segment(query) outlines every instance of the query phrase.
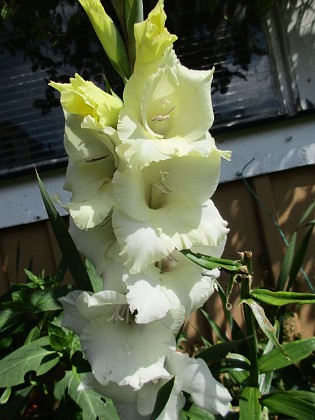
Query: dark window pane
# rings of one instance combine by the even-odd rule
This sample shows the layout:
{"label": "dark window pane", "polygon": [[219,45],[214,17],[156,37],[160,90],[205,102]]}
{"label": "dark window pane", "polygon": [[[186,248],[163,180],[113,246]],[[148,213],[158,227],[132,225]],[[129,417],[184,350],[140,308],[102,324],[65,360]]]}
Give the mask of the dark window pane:
{"label": "dark window pane", "polygon": [[[0,176],[31,167],[33,163],[47,166],[67,160],[63,145],[63,117],[57,93],[46,85],[49,80],[65,82],[77,72],[86,79],[93,81],[104,89],[104,74],[120,95],[122,84],[112,70],[86,16],[76,0],[25,0],[16,2],[2,11],[0,25]],[[212,2],[214,0],[165,0],[165,9],[168,16],[167,27],[180,38],[175,42],[175,49],[182,63],[190,68],[205,69],[216,68],[213,84],[213,102],[215,114],[215,128],[219,128],[272,117],[279,115],[282,111],[271,68],[270,57],[264,35],[250,0]],[[156,1],[144,0],[148,12],[155,5]],[[104,4],[109,14],[114,15],[108,0]],[[212,7],[216,2],[219,7]]]}

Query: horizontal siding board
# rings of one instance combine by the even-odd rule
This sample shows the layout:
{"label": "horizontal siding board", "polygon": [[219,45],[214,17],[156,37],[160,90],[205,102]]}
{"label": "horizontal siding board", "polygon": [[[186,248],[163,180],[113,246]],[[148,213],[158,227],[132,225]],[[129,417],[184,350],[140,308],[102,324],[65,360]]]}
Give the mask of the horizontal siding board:
{"label": "horizontal siding board", "polygon": [[[277,275],[283,256],[285,248],[275,225],[270,219],[264,209],[259,205],[242,180],[220,184],[213,198],[216,205],[224,218],[229,222],[230,231],[223,257],[238,259],[238,251],[251,250],[253,254],[255,287],[263,286],[274,287],[273,279]],[[61,255],[49,222],[45,221],[0,230],[0,255],[1,259],[0,286],[0,293],[4,293],[10,282],[16,281],[15,266],[17,244],[20,243],[21,257],[18,280],[22,281],[25,277],[23,271],[33,257],[33,270],[37,275],[44,269],[47,274],[53,274],[60,260]],[[281,227],[288,238],[292,233],[297,222],[305,209],[315,198],[315,178],[314,167],[310,166],[287,171],[251,178],[250,182],[259,197],[278,219]],[[303,307],[298,313],[299,326],[302,336],[308,336],[314,334],[314,322],[315,310],[314,305]],[[187,330],[188,338],[192,341],[199,339],[196,330],[215,340],[205,323],[194,314]],[[221,327],[227,330],[218,299],[215,293],[206,304],[207,310],[214,316]],[[315,274],[315,259],[313,251],[315,246],[315,234],[314,232],[304,266],[310,278],[314,280]],[[233,306],[233,313],[238,320],[242,320],[241,309],[236,307],[239,296],[236,290],[230,299]],[[300,278],[298,285],[301,291],[307,291],[305,284]],[[222,276],[219,280],[225,288],[227,278]]]}

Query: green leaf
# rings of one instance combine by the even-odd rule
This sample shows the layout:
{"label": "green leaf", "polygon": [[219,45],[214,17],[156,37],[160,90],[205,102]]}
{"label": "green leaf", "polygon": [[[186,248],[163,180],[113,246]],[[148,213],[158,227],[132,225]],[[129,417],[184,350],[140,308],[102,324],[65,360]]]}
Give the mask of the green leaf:
{"label": "green leaf", "polygon": [[205,410],[197,406],[193,403],[189,409],[189,411],[182,411],[181,415],[183,414],[187,414],[186,418],[190,420],[215,420],[216,417],[212,414]]}
{"label": "green leaf", "polygon": [[1,396],[0,401],[0,405],[6,404],[11,395],[11,389],[12,388],[8,387],[6,388],[5,388]]}
{"label": "green leaf", "polygon": [[174,385],[175,377],[172,378],[172,379],[167,382],[160,388],[158,392],[157,397],[153,411],[150,417],[150,420],[154,420],[158,418],[158,417],[162,412],[166,405],[168,401]]}
{"label": "green leaf", "polygon": [[315,404],[315,393],[310,391],[296,390],[288,390],[290,391],[285,391],[286,394],[303,400],[310,402],[313,404]]}
{"label": "green leaf", "polygon": [[181,253],[198,265],[204,268],[211,270],[217,268],[221,268],[229,272],[234,272],[243,273],[247,271],[247,268],[242,265],[239,261],[223,259],[202,254],[198,253],[194,253],[189,250],[182,250]]}
{"label": "green leaf", "polygon": [[301,226],[305,223],[306,220],[314,210],[315,208],[315,201],[310,205],[309,205],[307,209],[304,212],[299,221],[297,225],[297,228]]}
{"label": "green leaf", "polygon": [[99,292],[103,290],[103,281],[102,276],[99,275],[94,265],[90,261],[86,259],[86,266],[89,277],[91,281],[94,293],[95,293]]}
{"label": "green leaf", "polygon": [[9,337],[2,337],[4,338],[0,338],[0,350],[7,349],[10,347],[13,341],[13,338]]}
{"label": "green leaf", "polygon": [[55,384],[53,392],[54,393],[54,397],[57,402],[60,402],[63,397],[68,386],[69,375],[69,371],[67,371],[61,380],[57,381]]}
{"label": "green leaf", "polygon": [[28,279],[32,282],[37,285],[42,285],[44,282],[42,278],[37,276],[34,274],[29,270],[25,268],[24,267],[24,271]]}
{"label": "green leaf", "polygon": [[93,291],[92,286],[84,264],[72,239],[61,217],[58,213],[53,204],[36,170],[36,174],[39,187],[44,203],[49,218],[55,235],[61,251],[68,265],[70,271],[75,282],[79,289],[89,291]]}
{"label": "green leaf", "polygon": [[73,371],[68,371],[66,375],[68,382],[68,392],[71,398],[79,405],[82,410],[83,420],[89,420],[98,418],[104,420],[119,420],[115,409],[111,401],[106,399],[91,389],[80,391],[78,391],[78,387],[84,375],[80,375]]}
{"label": "green leaf", "polygon": [[275,412],[284,414],[294,418],[303,420],[310,419],[314,419],[315,405],[291,395],[284,392],[276,392],[276,393],[266,396],[261,399],[261,404],[271,409]]}
{"label": "green leaf", "polygon": [[31,343],[32,342],[38,339],[40,335],[41,329],[41,325],[36,325],[36,326],[32,328],[28,334],[28,335],[24,343],[25,344]]}
{"label": "green leaf", "polygon": [[63,329],[63,328],[53,324],[49,324],[48,330],[49,338],[49,342],[52,348],[57,351],[61,351],[69,347],[70,344],[72,340],[71,340]]}
{"label": "green leaf", "polygon": [[50,290],[38,290],[34,292],[30,295],[30,302],[32,306],[32,312],[35,313],[53,311],[62,309],[62,306],[58,300],[59,298],[64,296],[68,292],[62,289],[54,289]]}
{"label": "green leaf", "polygon": [[206,363],[211,364],[221,360],[232,350],[237,348],[238,344],[240,344],[247,341],[246,340],[246,339],[242,340],[232,341],[227,342],[219,343],[212,346],[201,351],[195,355],[195,358],[202,358]]}
{"label": "green leaf", "polygon": [[221,368],[220,372],[225,373],[223,372],[236,371],[249,370],[250,366],[250,363],[248,359],[244,356],[240,354],[234,353],[229,353],[226,357],[222,362],[221,364]]}
{"label": "green leaf", "polygon": [[227,337],[223,331],[210,316],[206,311],[201,308],[200,309],[201,313],[202,313],[208,322],[211,327],[217,335],[219,339],[223,342],[229,342],[229,341]]}
{"label": "green leaf", "polygon": [[275,348],[268,353],[261,356],[258,362],[258,365],[260,373],[271,372],[269,371],[277,370],[296,363],[305,358],[309,356],[315,349],[315,337],[311,337],[287,343],[283,345],[285,351],[289,358],[286,357]]}
{"label": "green leaf", "polygon": [[306,253],[308,248],[309,242],[312,236],[312,232],[314,227],[312,224],[303,238],[300,245],[299,246],[293,259],[292,264],[289,275],[289,280],[287,286],[287,290],[289,290],[292,286],[300,270]]}
{"label": "green leaf", "polygon": [[236,382],[241,383],[249,377],[250,362],[246,357],[240,354],[229,353],[223,360],[218,363],[212,364],[209,367],[212,374],[216,376],[220,374],[225,373],[234,378]]}
{"label": "green leaf", "polygon": [[247,420],[260,419],[261,411],[261,406],[259,402],[260,394],[259,389],[252,387],[244,387],[241,393],[239,404],[240,411],[240,415],[239,420]]}
{"label": "green leaf", "polygon": [[11,353],[0,361],[0,367],[1,387],[10,387],[24,383],[25,374],[31,371],[35,371],[37,375],[41,375],[47,372],[59,362],[60,355],[49,347],[49,337],[43,337],[39,339],[23,346]]}
{"label": "green leaf", "polygon": [[243,387],[249,385],[248,383],[250,378],[249,373],[248,371],[242,370],[232,370],[225,374],[233,381],[233,382]]}
{"label": "green leaf", "polygon": [[256,302],[252,299],[243,299],[241,303],[245,303],[250,307],[257,322],[264,333],[273,344],[283,355],[287,357],[287,355],[283,347],[279,342],[277,338],[277,334],[275,329],[266,316],[263,308]]}
{"label": "green leaf", "polygon": [[265,289],[255,289],[250,292],[251,297],[264,303],[275,306],[281,306],[289,304],[311,304],[315,303],[315,294],[307,293],[290,292],[282,291],[273,292],[269,290]]}
{"label": "green leaf", "polygon": [[24,316],[24,312],[22,311],[18,311],[16,312],[11,309],[7,308],[9,309],[2,309],[0,312],[0,331],[3,332],[7,330],[13,326],[19,323],[23,316]]}
{"label": "green leaf", "polygon": [[289,275],[291,269],[292,263],[294,257],[294,253],[297,236],[297,232],[295,231],[292,236],[287,249],[281,268],[279,276],[277,283],[277,290],[281,290],[280,291],[285,289],[285,284]]}
{"label": "green leaf", "polygon": [[[262,374],[260,374],[258,379],[259,385],[259,390],[262,396],[268,393],[269,393],[272,381],[273,376],[273,372],[272,371]],[[270,340],[269,339],[265,347],[263,354],[267,354],[269,352],[274,348],[274,343]],[[274,327],[276,332],[276,336],[278,340],[279,339],[280,329],[280,325],[278,321],[276,319]]]}

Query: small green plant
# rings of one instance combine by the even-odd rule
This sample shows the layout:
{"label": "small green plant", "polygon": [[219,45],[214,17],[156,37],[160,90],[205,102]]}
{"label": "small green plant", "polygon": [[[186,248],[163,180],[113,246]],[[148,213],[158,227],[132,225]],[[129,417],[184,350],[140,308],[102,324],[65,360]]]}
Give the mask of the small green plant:
{"label": "small green plant", "polygon": [[[81,380],[82,374],[90,370],[88,363],[84,360],[79,341],[75,334],[61,326],[62,307],[58,299],[67,294],[72,287],[61,285],[66,267],[63,260],[56,275],[46,278],[44,274],[37,276],[25,268],[26,282],[13,284],[9,292],[1,298],[0,325],[0,352],[1,356],[0,379],[1,396],[0,401],[0,418],[11,419],[24,417],[39,418],[96,418],[108,412],[108,418],[114,419],[116,414],[111,402],[106,400],[92,390],[79,394],[77,388]],[[92,268],[90,272],[93,278]]]}

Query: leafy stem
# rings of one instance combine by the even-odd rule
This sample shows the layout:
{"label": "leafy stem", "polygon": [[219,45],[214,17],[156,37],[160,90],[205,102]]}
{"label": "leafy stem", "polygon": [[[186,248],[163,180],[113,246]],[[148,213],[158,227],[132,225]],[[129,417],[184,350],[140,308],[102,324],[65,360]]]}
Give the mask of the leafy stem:
{"label": "leafy stem", "polygon": [[[248,341],[248,351],[250,362],[250,369],[249,386],[256,388],[258,388],[258,366],[257,345],[256,328],[255,330],[254,316],[250,307],[246,305],[243,305],[244,317],[245,324]],[[242,264],[246,266],[248,270],[248,274],[241,274],[241,300],[245,300],[250,298],[250,294],[252,278],[252,253],[246,250],[242,255]]]}

